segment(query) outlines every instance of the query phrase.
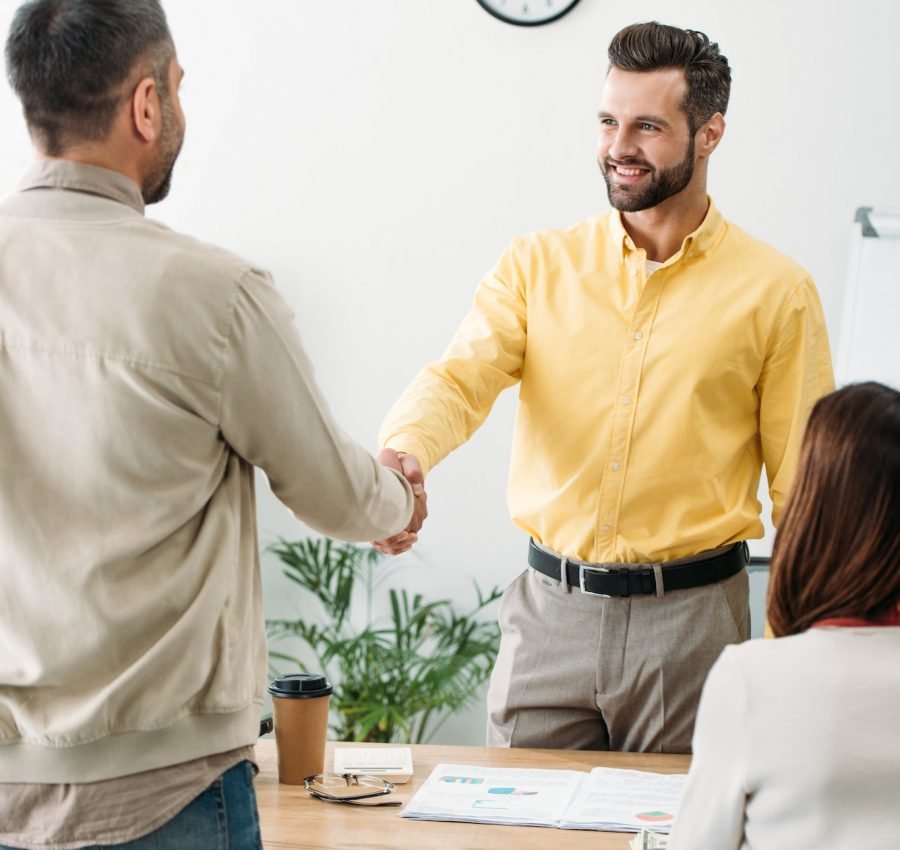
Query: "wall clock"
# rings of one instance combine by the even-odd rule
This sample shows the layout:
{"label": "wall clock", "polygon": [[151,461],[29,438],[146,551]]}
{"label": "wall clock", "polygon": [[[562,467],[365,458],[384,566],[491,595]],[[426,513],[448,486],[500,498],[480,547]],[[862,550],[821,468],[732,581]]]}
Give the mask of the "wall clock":
{"label": "wall clock", "polygon": [[550,23],[562,17],[574,8],[580,0],[476,0],[480,5],[493,16],[504,22],[520,26],[536,26]]}

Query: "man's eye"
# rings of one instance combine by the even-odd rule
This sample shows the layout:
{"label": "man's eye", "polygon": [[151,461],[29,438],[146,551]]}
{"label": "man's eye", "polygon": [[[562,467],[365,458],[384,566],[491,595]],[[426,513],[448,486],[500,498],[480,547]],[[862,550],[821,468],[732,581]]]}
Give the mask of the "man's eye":
{"label": "man's eye", "polygon": [[639,126],[640,129],[644,131],[655,131],[658,129],[655,125],[647,123],[641,123]]}

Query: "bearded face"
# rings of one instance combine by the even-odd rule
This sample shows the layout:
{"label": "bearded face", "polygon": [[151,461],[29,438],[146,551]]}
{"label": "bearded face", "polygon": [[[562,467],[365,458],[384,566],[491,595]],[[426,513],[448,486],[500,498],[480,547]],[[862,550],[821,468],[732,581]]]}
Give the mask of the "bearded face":
{"label": "bearded face", "polygon": [[674,166],[658,168],[647,160],[639,157],[626,157],[620,160],[614,160],[609,155],[598,161],[606,183],[609,202],[613,208],[623,212],[636,212],[652,208],[685,189],[693,177],[695,164],[695,148],[693,135],[688,142],[683,159]]}

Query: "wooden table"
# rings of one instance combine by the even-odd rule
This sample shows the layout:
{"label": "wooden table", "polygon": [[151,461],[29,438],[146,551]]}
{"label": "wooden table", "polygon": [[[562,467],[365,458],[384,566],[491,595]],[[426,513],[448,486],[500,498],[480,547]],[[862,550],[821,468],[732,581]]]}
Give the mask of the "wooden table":
{"label": "wooden table", "polygon": [[[625,850],[633,834],[530,827],[409,820],[398,817],[399,808],[374,808],[328,803],[311,798],[302,786],[279,785],[274,740],[263,740],[257,743],[257,758],[261,771],[255,782],[265,850],[431,850],[438,847],[448,850],[536,850],[576,848],[583,850]],[[438,763],[460,763],[480,766],[582,770],[598,766],[640,769],[665,773],[687,772],[689,756],[525,749],[507,749],[434,745],[413,746],[414,777],[408,784],[398,785],[394,794],[405,804]],[[328,744],[325,769],[331,771],[333,743]]]}

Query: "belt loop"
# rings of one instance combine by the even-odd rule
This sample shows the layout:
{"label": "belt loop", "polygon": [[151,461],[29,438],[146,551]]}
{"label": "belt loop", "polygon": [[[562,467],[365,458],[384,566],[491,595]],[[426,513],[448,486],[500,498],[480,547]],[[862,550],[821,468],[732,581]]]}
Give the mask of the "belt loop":
{"label": "belt loop", "polygon": [[657,599],[664,596],[664,585],[661,565],[657,563],[653,563],[652,566],[654,576]]}
{"label": "belt loop", "polygon": [[565,590],[565,593],[569,594],[572,592],[571,585],[569,584],[567,572],[568,558],[567,556],[563,555],[560,561],[560,581]]}

